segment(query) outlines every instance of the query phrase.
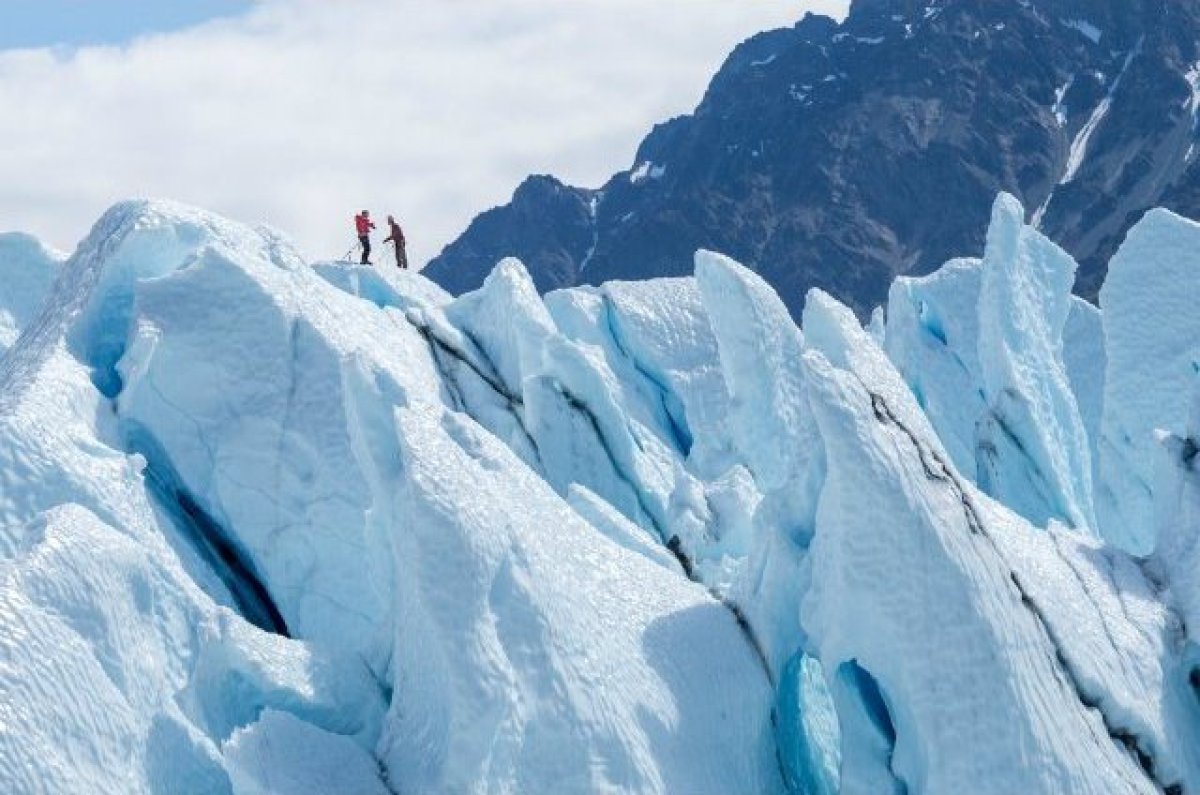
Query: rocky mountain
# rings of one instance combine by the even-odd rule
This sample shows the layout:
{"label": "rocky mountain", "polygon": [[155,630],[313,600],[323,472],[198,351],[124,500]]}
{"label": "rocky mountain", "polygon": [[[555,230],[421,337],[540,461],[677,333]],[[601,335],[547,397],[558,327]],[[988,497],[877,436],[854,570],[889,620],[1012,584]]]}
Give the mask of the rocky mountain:
{"label": "rocky mountain", "polygon": [[498,260],[511,254],[523,259],[541,291],[577,284],[690,273],[697,248],[719,249],[749,264],[776,288],[796,315],[809,287],[825,288],[863,314],[883,302],[894,275],[928,273],[950,258],[982,248],[991,203],[1000,190],[1016,195],[1029,208],[1029,220],[1081,262],[1076,292],[1094,300],[1115,247],[1148,207],[1161,205],[1187,216],[1200,215],[1200,170],[1197,166],[1197,113],[1200,108],[1200,4],[1191,0],[855,0],[844,22],[809,14],[793,28],[762,33],[739,46],[716,75],[695,113],[660,124],[641,143],[633,165],[596,191],[573,187],[548,176],[532,176],[517,189],[510,204],[481,214],[424,272],[455,294],[477,287]]}

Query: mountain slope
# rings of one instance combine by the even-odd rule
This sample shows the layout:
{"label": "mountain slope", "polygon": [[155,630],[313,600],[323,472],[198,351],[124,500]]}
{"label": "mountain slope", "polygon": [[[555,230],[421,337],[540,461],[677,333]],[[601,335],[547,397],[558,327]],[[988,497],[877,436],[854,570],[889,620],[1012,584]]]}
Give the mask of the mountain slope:
{"label": "mountain slope", "polygon": [[951,257],[981,250],[992,200],[1000,190],[1020,198],[1039,227],[1081,262],[1077,293],[1095,300],[1109,258],[1129,227],[1151,206],[1162,205],[1186,215],[1200,214],[1200,172],[1196,166],[1196,120],[1200,105],[1200,9],[1193,4],[1153,0],[1050,0],[998,3],[982,0],[857,0],[843,24],[811,14],[793,28],[763,33],[737,48],[714,79],[695,113],[658,126],[640,145],[633,167],[594,191],[565,186],[550,176],[532,177],[516,191],[511,204],[484,213],[425,269],[428,276],[456,294],[474,288],[501,257],[513,255],[523,259],[539,289],[688,273],[695,248],[718,249],[747,263],[777,289],[796,316],[808,288],[821,286],[863,314],[883,302],[894,275],[928,273]]}

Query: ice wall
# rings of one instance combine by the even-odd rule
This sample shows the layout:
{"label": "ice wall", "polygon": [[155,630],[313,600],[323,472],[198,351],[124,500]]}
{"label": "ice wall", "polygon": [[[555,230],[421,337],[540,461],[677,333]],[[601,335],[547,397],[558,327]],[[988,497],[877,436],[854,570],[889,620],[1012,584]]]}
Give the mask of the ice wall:
{"label": "ice wall", "polygon": [[1163,430],[1179,436],[1186,436],[1190,396],[1200,364],[1200,317],[1195,310],[1200,300],[1200,225],[1162,210],[1152,210],[1134,227],[1113,259],[1100,298],[1108,351],[1100,447],[1101,515],[1108,536],[1143,554],[1154,548],[1154,475],[1158,450],[1154,431]]}
{"label": "ice wall", "polygon": [[35,238],[19,233],[0,233],[0,355],[14,343],[22,330],[39,311],[66,256],[48,248]]}
{"label": "ice wall", "polygon": [[[331,262],[308,267],[283,237],[170,203],[121,204],[98,223],[0,365],[0,667],[13,688],[0,745],[0,778],[13,792],[387,792],[1012,793],[1188,792],[1200,787],[1195,591],[1194,427],[1183,399],[1173,415],[1142,416],[1133,398],[1157,388],[1157,362],[1186,362],[1187,329],[1135,325],[1136,307],[1168,288],[1149,276],[1107,286],[1105,315],[1069,296],[1072,262],[1023,223],[1018,205],[999,199],[985,257],[894,285],[886,314],[865,331],[848,309],[818,290],[809,296],[801,330],[759,276],[720,254],[698,253],[695,277],[567,290],[540,298],[519,261],[502,262],[480,291],[453,300],[417,276]],[[1123,552],[1123,523],[1103,525],[1116,546],[1096,540],[1089,485],[1117,417],[1142,421],[1159,553],[1147,561]],[[1193,276],[1178,218],[1150,216],[1151,247],[1130,236],[1129,264],[1165,256],[1186,295]],[[1123,485],[1098,493],[1124,511]],[[1171,389],[1195,390],[1185,367]]]}
{"label": "ice wall", "polygon": [[[809,402],[820,426],[827,464],[809,563],[813,581],[802,602],[804,629],[828,679],[841,721],[842,792],[1059,792],[1156,791],[1158,787],[1193,786],[1200,772],[1193,748],[1198,704],[1182,685],[1171,644],[1172,618],[1134,561],[1069,532],[1039,530],[981,493],[958,473],[900,376],[847,309],[815,292],[805,310]],[[1023,758],[1027,746],[1040,749],[1036,765]]]}
{"label": "ice wall", "polygon": [[1156,470],[1155,510],[1156,550],[1150,565],[1165,589],[1167,602],[1179,613],[1177,630],[1185,647],[1180,659],[1177,677],[1181,689],[1190,688],[1195,698],[1200,698],[1200,635],[1195,628],[1200,626],[1200,470],[1196,464],[1200,451],[1200,390],[1195,390],[1186,434],[1181,436],[1162,431],[1158,436],[1160,446]]}
{"label": "ice wall", "polygon": [[975,481],[976,453],[976,425],[988,408],[978,354],[979,334],[979,298],[984,263],[977,259],[961,259],[949,262],[933,274],[919,278],[901,277],[894,282],[889,294],[886,329],[886,350],[935,427],[957,468]]}
{"label": "ice wall", "polygon": [[996,201],[987,238],[979,300],[979,356],[988,411],[977,427],[977,478],[985,490],[1040,526],[1055,519],[1077,529],[1095,531],[1090,444],[1066,371],[1063,356],[1063,332],[1072,307],[1071,290],[1077,265],[1065,252],[1024,222],[1024,210],[1014,198],[1002,194]]}
{"label": "ice wall", "polygon": [[305,723],[311,736],[342,738],[343,746],[329,756],[334,783],[341,768],[370,763],[385,708],[367,671],[340,658],[336,649],[315,649],[301,642],[255,628],[240,616],[232,589],[238,579],[212,551],[183,506],[156,483],[145,458],[121,447],[113,406],[93,385],[94,370],[71,353],[66,336],[99,293],[107,257],[148,213],[146,205],[122,205],[106,216],[68,264],[46,307],[0,363],[0,593],[4,731],[0,733],[0,781],[13,793],[168,792],[236,792],[229,781],[239,764],[225,758],[224,747],[237,727],[252,724],[265,709],[287,712]]}
{"label": "ice wall", "polygon": [[956,259],[928,277],[897,279],[890,293],[884,346],[943,442],[953,463],[966,477],[1040,526],[1058,520],[1094,534],[1100,532],[1094,513],[1094,489],[1106,356],[1100,315],[1096,309],[1069,294],[1076,265],[1064,252],[1023,222],[1023,211],[1013,198],[1003,196],[996,202],[984,260]]}
{"label": "ice wall", "polygon": [[[770,730],[772,691],[761,660],[733,612],[686,578],[663,548],[632,551],[610,539],[619,519],[598,531],[515,452],[463,411],[497,389],[503,395],[538,358],[503,359],[509,341],[488,325],[484,308],[446,312],[443,297],[410,278],[389,278],[330,264],[315,272],[281,237],[169,203],[130,203],[109,212],[73,257],[44,311],[0,365],[3,499],[5,638],[11,638],[5,679],[20,682],[15,729],[0,740],[0,770],[12,792],[127,792],[490,791],[777,792],[782,786]],[[533,305],[508,318],[539,320]]]}

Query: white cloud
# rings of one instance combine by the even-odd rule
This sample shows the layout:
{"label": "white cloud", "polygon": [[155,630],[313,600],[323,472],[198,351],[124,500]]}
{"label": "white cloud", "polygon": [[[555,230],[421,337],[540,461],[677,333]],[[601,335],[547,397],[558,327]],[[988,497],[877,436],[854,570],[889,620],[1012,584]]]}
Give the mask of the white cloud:
{"label": "white cloud", "polygon": [[693,109],[710,77],[734,44],[759,30],[791,24],[807,9],[842,14],[847,0],[280,0],[263,0],[250,16],[138,41],[124,48],[86,48],[67,55],[46,50],[0,53],[0,229],[25,229],[69,249],[108,205],[128,196],[165,196],[195,203],[249,222],[265,221],[291,234],[314,259],[339,255],[351,244],[350,217],[358,208],[397,213],[405,224],[415,260],[424,261],[465,228],[476,212],[506,201],[515,185],[528,173],[553,173],[577,184],[594,185],[631,162],[636,145],[654,122]]}

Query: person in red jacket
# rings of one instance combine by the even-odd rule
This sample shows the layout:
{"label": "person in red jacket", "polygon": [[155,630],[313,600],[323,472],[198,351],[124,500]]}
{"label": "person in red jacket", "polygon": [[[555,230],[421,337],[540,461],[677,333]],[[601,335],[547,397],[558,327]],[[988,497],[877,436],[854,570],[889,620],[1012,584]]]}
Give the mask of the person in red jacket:
{"label": "person in red jacket", "polygon": [[362,253],[361,264],[370,264],[369,256],[371,251],[370,236],[370,231],[376,227],[370,219],[368,210],[363,210],[361,213],[355,216],[355,222],[356,230],[362,249]]}
{"label": "person in red jacket", "polygon": [[389,215],[387,219],[389,226],[389,235],[384,241],[384,245],[390,242],[394,244],[397,266],[401,269],[407,269],[406,241],[403,231],[392,215]]}

